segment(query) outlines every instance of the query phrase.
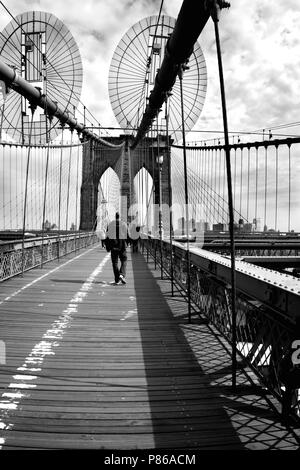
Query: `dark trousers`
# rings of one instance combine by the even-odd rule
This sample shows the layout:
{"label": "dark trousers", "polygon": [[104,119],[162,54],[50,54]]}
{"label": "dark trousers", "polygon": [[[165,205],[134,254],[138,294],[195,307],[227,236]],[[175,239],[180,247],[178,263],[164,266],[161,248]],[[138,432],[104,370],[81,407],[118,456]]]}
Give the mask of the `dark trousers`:
{"label": "dark trousers", "polygon": [[[127,256],[126,251],[114,250],[111,251],[111,255],[112,265],[115,279],[115,283],[119,281],[119,275],[122,274],[125,278],[126,274]],[[118,263],[119,259],[121,263],[120,269],[119,270]]]}
{"label": "dark trousers", "polygon": [[138,252],[138,239],[134,240],[132,240],[132,251],[134,252]]}

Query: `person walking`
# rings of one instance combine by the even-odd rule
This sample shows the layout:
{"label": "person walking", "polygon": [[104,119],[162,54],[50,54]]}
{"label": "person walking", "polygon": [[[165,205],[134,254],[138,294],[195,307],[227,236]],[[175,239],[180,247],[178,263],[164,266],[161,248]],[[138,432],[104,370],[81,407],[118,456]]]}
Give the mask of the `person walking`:
{"label": "person walking", "polygon": [[[126,284],[126,276],[127,256],[126,249],[129,242],[128,229],[127,224],[121,220],[118,211],[115,215],[115,220],[110,222],[107,229],[105,243],[107,251],[111,253],[111,258],[114,276],[114,285]],[[119,268],[119,260],[121,264]]]}
{"label": "person walking", "polygon": [[141,227],[135,222],[131,222],[129,232],[131,245],[132,247],[132,251],[133,253],[137,253],[139,248],[139,244],[140,232]]}

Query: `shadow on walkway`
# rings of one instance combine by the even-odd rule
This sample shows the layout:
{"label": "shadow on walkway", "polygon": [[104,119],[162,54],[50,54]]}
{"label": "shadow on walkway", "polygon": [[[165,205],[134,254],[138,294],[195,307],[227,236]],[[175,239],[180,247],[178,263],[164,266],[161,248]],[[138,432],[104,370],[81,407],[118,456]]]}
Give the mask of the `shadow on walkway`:
{"label": "shadow on walkway", "polygon": [[198,363],[190,346],[180,328],[177,324],[169,307],[155,279],[141,254],[132,255],[132,260],[139,324],[141,335],[153,429],[156,448],[228,448],[237,450],[244,448],[227,414],[222,405],[223,400],[209,381]]}

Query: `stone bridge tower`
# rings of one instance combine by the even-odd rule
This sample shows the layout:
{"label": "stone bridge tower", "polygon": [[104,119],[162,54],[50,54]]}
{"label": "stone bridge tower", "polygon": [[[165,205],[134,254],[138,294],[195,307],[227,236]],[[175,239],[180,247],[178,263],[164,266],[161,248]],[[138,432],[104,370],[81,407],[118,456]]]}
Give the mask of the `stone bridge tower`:
{"label": "stone bridge tower", "polygon": [[[154,184],[154,201],[158,208],[160,191],[159,184],[161,180],[162,204],[169,204],[169,148],[167,144],[165,135],[158,138],[145,138],[140,145],[133,150],[130,147],[133,137],[126,135],[122,135],[118,137],[106,138],[102,145],[91,140],[83,144],[82,177],[80,215],[80,229],[89,231],[95,229],[97,217],[98,189],[100,179],[104,172],[110,167],[115,171],[120,181],[120,196],[126,196],[127,206],[121,208],[121,214],[123,218],[127,217],[128,211],[130,206],[133,202],[133,184],[134,178],[141,168],[145,168],[152,177]],[[159,173],[160,169],[158,161],[158,156],[163,156],[163,161],[160,176]],[[169,223],[165,216],[164,226]],[[158,212],[154,217],[158,219]]]}

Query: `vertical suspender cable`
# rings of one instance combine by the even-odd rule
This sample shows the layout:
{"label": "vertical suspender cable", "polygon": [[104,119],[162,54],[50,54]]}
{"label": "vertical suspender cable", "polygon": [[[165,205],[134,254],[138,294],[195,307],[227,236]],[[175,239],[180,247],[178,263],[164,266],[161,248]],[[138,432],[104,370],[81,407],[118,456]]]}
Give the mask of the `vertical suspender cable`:
{"label": "vertical suspender cable", "polygon": [[[222,190],[223,198],[223,212],[225,212],[226,202],[227,197],[226,192],[226,156],[224,151],[223,158],[223,186]],[[228,221],[226,219],[226,225]],[[227,202],[228,204],[228,201]]]}
{"label": "vertical suspender cable", "polygon": [[21,269],[22,275],[23,275],[25,267],[25,241],[26,219],[27,204],[28,182],[30,165],[31,143],[32,134],[33,126],[33,118],[36,107],[33,103],[30,103],[31,115],[31,119],[29,137],[28,149],[27,158],[26,174],[25,187],[24,202],[23,217],[22,240],[22,260]]}
{"label": "vertical suspender cable", "polygon": [[147,160],[147,164],[146,183],[146,224],[147,248],[147,264],[149,260],[149,243],[148,239],[149,231],[149,169],[150,159],[149,154],[149,150],[145,145],[146,156]]}
{"label": "vertical suspender cable", "polygon": [[69,200],[70,186],[70,182],[71,164],[72,149],[73,141],[73,133],[74,129],[70,128],[71,134],[71,142],[69,156],[68,176],[67,190],[67,194],[66,213],[66,231],[68,230],[68,226],[69,210]]}
{"label": "vertical suspender cable", "polygon": [[255,175],[256,180],[255,187],[255,216],[256,232],[257,230],[257,219],[258,201],[258,147],[256,147],[256,168]]}
{"label": "vertical suspender cable", "polygon": [[[78,231],[79,224],[78,223],[78,189],[79,183],[78,185],[79,169],[79,155],[81,146],[78,144],[77,154],[77,158],[76,177],[76,200],[75,213],[75,217],[76,231]],[[77,251],[77,247],[76,236],[75,237],[75,252]],[[103,228],[102,226],[101,228]]]}
{"label": "vertical suspender cable", "polygon": [[62,132],[61,149],[60,156],[59,177],[59,190],[58,211],[58,241],[57,239],[58,247],[57,255],[58,261],[60,258],[60,242],[61,222],[61,201],[62,197],[61,193],[62,189],[62,166],[63,154],[64,134],[64,123],[62,123]]}
{"label": "vertical suspender cable", "polygon": [[276,145],[276,153],[275,172],[275,221],[274,228],[275,226],[275,231],[277,231],[278,210],[278,145]]}
{"label": "vertical suspender cable", "polygon": [[5,172],[5,145],[2,145],[2,158],[3,156],[2,165],[2,179],[3,177],[2,186],[2,195],[3,213],[3,229],[7,228],[6,227],[5,212]]}
{"label": "vertical suspender cable", "polygon": [[[223,214],[222,213],[221,202],[222,202],[221,197],[221,162],[222,164],[221,157],[221,150],[220,148],[218,152],[217,150],[218,158],[219,167],[218,170],[218,201],[220,201],[218,204],[218,214]],[[222,217],[219,215],[220,219]]]}
{"label": "vertical suspender cable", "polygon": [[228,131],[227,115],[225,91],[223,72],[222,57],[220,43],[218,23],[219,19],[219,8],[215,2],[212,16],[214,24],[217,52],[220,84],[222,107],[224,132],[225,149],[227,173],[228,195],[229,225],[231,250],[231,298],[232,320],[232,386],[234,390],[236,387],[237,361],[236,355],[237,353],[236,344],[236,285],[235,262],[235,250],[234,227],[234,213],[232,191],[232,183],[231,170],[230,153]]}
{"label": "vertical suspender cable", "polygon": [[[41,261],[41,267],[43,266],[44,248],[44,242],[45,222],[46,209],[47,193],[48,172],[49,164],[50,144],[50,136],[48,140],[46,159],[45,177],[44,184],[44,191],[43,206],[42,227],[42,240]],[[49,120],[50,126],[49,126],[51,129],[52,117],[52,116],[49,116]]]}
{"label": "vertical suspender cable", "polygon": [[[237,185],[237,150],[235,147],[234,152],[235,152],[234,155],[235,155],[234,160],[234,207],[236,207],[236,199],[237,193],[236,189]],[[226,155],[226,152],[225,153]]]}
{"label": "vertical suspender cable", "polygon": [[161,279],[163,279],[163,259],[162,238],[162,180],[161,176],[162,168],[162,163],[160,160],[160,154],[159,156],[160,148],[159,130],[158,119],[158,112],[157,115],[157,159],[158,179],[159,201],[159,215],[158,213],[159,218],[158,222],[159,226],[159,230],[160,252],[160,263]]}
{"label": "vertical suspender cable", "polygon": [[169,219],[169,226],[170,248],[170,269],[171,285],[171,289],[172,297],[174,294],[174,275],[173,252],[173,222],[172,201],[172,197],[171,174],[171,151],[169,139],[169,101],[168,94],[166,94],[165,109],[166,131],[167,152],[168,166],[168,185]]}
{"label": "vertical suspender cable", "polygon": [[10,229],[14,228],[12,226],[12,147],[13,146],[9,145],[9,185],[9,197],[10,215]]}
{"label": "vertical suspender cable", "polygon": [[186,271],[187,278],[187,285],[188,307],[188,320],[191,324],[191,295],[190,262],[189,225],[189,206],[188,208],[189,200],[188,189],[187,166],[186,146],[185,133],[184,108],[183,86],[182,84],[183,76],[183,72],[185,67],[182,63],[179,68],[178,74],[180,85],[181,107],[182,132],[183,148],[184,172],[185,201],[186,234],[187,238],[186,260],[187,266],[187,273]]}
{"label": "vertical suspender cable", "polygon": [[243,149],[241,149],[241,155],[240,172],[240,208],[239,206],[240,217],[242,214],[242,205],[243,187]]}
{"label": "vertical suspender cable", "polygon": [[213,157],[214,153],[212,148],[209,152],[210,154],[210,208],[212,219],[212,225],[214,222],[214,207],[213,188]]}
{"label": "vertical suspender cable", "polygon": [[246,214],[248,224],[249,222],[249,208],[250,190],[250,145],[248,148],[248,161],[247,178],[247,209]]}
{"label": "vertical suspender cable", "polygon": [[0,130],[0,142],[2,142],[2,138],[3,124],[5,108],[5,100],[3,104],[1,107],[1,113]]}
{"label": "vertical suspender cable", "polygon": [[264,232],[267,228],[267,184],[268,174],[267,161],[267,157],[268,153],[267,146],[265,146],[265,186],[264,190],[265,194],[264,201]]}
{"label": "vertical suspender cable", "polygon": [[[155,228],[156,223],[155,216],[156,218],[155,209],[155,199],[156,195],[155,184],[155,157],[153,144],[154,142],[154,131],[152,127],[151,129],[151,143],[152,141],[151,148],[152,164],[153,184],[153,227]],[[156,257],[156,245],[155,240],[153,240],[154,244],[153,246],[154,250],[154,269],[156,269],[157,260]]]}
{"label": "vertical suspender cable", "polygon": [[[5,167],[4,162],[4,146],[2,146],[3,154],[2,153],[3,161],[3,172],[2,176],[3,180],[2,183],[3,199],[3,203],[2,201],[3,207],[3,230],[5,227],[5,188],[4,184],[5,180],[4,175],[4,171]],[[5,102],[4,102],[1,108],[1,113],[0,132],[0,142],[2,142],[2,132],[4,115],[5,107]]]}
{"label": "vertical suspender cable", "polygon": [[[19,147],[15,146],[15,188],[17,188],[18,188],[18,182],[19,178],[18,169],[18,148]],[[18,221],[18,193],[17,189],[15,191],[15,202],[16,206],[15,221],[15,228],[17,228],[19,226]]]}
{"label": "vertical suspender cable", "polygon": [[217,151],[216,147],[213,151],[214,159],[213,179],[213,192],[214,204],[214,208],[213,210],[215,223],[218,223],[218,213],[219,215],[218,208],[218,199],[217,194],[218,196],[217,189]]}
{"label": "vertical suspender cable", "polygon": [[288,232],[290,232],[291,228],[291,144],[288,144]]}

